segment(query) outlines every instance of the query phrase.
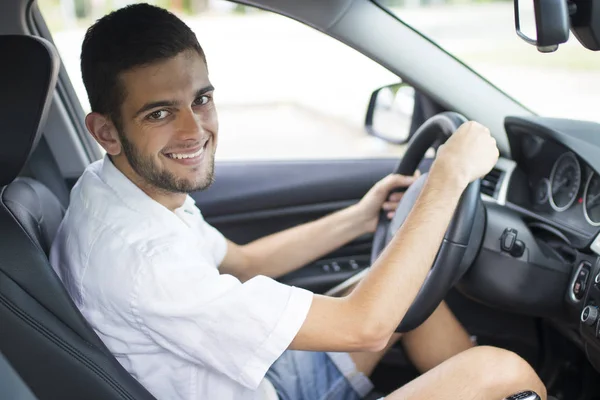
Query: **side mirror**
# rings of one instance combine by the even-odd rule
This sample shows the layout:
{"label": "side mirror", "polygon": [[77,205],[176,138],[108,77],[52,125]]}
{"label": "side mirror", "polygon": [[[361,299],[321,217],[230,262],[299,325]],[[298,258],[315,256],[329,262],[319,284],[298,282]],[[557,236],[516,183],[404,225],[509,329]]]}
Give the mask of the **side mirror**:
{"label": "side mirror", "polygon": [[410,85],[403,83],[398,83],[379,88],[372,93],[369,104],[365,121],[365,128],[368,134],[378,137],[394,144],[402,144],[408,141],[415,103],[415,90]]}
{"label": "side mirror", "polygon": [[560,44],[567,42],[569,35],[570,24],[569,19],[569,11],[567,0],[514,0],[515,28],[518,36],[528,43],[537,47],[540,52],[552,52],[557,50]]}

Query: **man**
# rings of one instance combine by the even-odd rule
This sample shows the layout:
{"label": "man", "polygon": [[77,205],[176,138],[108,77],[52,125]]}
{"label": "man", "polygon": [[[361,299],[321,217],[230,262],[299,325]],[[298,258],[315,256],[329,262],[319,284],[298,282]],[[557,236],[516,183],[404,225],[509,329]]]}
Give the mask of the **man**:
{"label": "man", "polygon": [[[487,173],[497,161],[498,151],[487,129],[473,122],[463,125],[439,151],[420,198],[398,234],[359,285],[347,296],[332,299],[278,283],[272,279],[298,268],[365,233],[375,230],[380,208],[393,212],[399,197],[387,193],[412,179],[392,174],[375,185],[358,204],[321,219],[241,246],[228,241],[205,221],[187,193],[208,187],[213,179],[214,156],[218,138],[218,124],[205,56],[195,36],[182,21],[161,8],[140,4],[124,8],[99,20],[87,33],[82,48],[81,67],[92,110],[85,125],[108,155],[88,167],[71,193],[71,203],[52,248],[51,261],[83,314],[124,367],[160,399],[358,399],[372,389],[368,376],[386,349],[399,338],[393,333],[423,283],[463,189],[471,181]],[[513,353],[486,347],[473,348],[467,334],[443,303],[423,325],[403,338],[408,355],[424,375],[388,396],[392,399],[500,399],[512,393],[531,388],[545,397],[545,389],[529,365]]]}

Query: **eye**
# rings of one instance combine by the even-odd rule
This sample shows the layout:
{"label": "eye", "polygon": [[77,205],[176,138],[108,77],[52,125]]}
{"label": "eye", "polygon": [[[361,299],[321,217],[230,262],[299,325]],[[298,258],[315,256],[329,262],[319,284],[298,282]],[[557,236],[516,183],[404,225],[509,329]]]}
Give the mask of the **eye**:
{"label": "eye", "polygon": [[208,103],[210,101],[211,97],[207,95],[203,95],[198,97],[197,97],[194,102],[194,105],[204,105]]}
{"label": "eye", "polygon": [[147,116],[148,119],[156,121],[162,120],[166,118],[169,114],[168,111],[164,110],[159,110],[151,113]]}

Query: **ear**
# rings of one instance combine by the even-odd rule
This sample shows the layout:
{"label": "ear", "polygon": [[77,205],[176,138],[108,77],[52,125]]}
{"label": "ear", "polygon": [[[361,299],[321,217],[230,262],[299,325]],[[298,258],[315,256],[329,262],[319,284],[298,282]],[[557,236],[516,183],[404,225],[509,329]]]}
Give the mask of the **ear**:
{"label": "ear", "polygon": [[116,128],[110,119],[103,115],[95,112],[92,112],[86,116],[85,121],[86,127],[95,139],[106,151],[110,156],[115,156],[121,153],[122,148],[118,133]]}

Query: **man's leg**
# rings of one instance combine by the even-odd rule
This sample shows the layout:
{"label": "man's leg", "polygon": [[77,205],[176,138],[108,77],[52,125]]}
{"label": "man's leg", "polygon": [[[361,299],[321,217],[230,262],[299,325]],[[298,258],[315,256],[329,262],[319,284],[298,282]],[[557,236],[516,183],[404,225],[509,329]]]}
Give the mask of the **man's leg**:
{"label": "man's leg", "polygon": [[474,346],[467,332],[453,314],[445,302],[442,302],[430,317],[422,324],[411,332],[406,333],[402,339],[403,346],[409,357],[419,372],[424,373],[456,355]]}
{"label": "man's leg", "polygon": [[547,398],[546,389],[535,372],[528,363],[514,353],[496,348],[484,346],[479,346],[467,350],[452,357],[386,397],[387,400],[500,400],[512,394],[528,390],[534,390],[543,400]]}

